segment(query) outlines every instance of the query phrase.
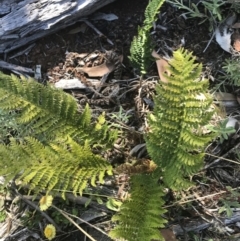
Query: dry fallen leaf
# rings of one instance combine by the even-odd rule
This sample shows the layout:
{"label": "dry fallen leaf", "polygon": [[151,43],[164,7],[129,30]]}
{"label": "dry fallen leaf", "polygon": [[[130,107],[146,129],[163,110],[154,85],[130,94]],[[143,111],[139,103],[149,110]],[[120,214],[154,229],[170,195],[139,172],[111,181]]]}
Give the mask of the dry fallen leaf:
{"label": "dry fallen leaf", "polygon": [[168,70],[169,64],[169,63],[158,54],[157,54],[155,50],[152,52],[152,56],[156,59],[156,63],[158,71],[159,76],[161,81],[165,83],[168,83],[168,81],[166,77],[164,75],[165,72],[169,77],[170,75],[170,71]]}
{"label": "dry fallen leaf", "polygon": [[88,74],[89,77],[101,77],[106,74],[112,72],[115,68],[115,64],[113,63],[104,63],[98,66],[90,67],[76,67],[77,71],[81,71],[87,74]]}
{"label": "dry fallen leaf", "polygon": [[236,39],[235,40],[233,46],[235,50],[239,52],[240,50],[240,37]]}
{"label": "dry fallen leaf", "polygon": [[161,231],[160,231],[165,240],[166,241],[177,241],[176,237],[172,230],[170,229],[161,229]]}
{"label": "dry fallen leaf", "polygon": [[240,28],[240,23],[238,22],[234,24],[230,27],[235,28]]}
{"label": "dry fallen leaf", "polygon": [[[174,233],[171,229],[160,229],[161,235],[164,237],[165,241],[177,241],[176,237]],[[150,241],[155,241],[157,240],[153,240],[153,239]]]}

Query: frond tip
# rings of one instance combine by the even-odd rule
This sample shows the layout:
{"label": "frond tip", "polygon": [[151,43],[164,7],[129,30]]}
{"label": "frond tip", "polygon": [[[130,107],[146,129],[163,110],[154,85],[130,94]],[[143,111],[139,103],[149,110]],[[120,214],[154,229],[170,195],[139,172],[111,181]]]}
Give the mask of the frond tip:
{"label": "frond tip", "polygon": [[164,195],[162,191],[162,187],[158,183],[158,179],[154,178],[150,175],[143,174],[141,175],[134,175],[131,179],[132,188],[131,197],[122,204],[120,208],[120,212],[113,216],[112,220],[117,221],[117,225],[109,234],[111,238],[123,238],[129,241],[134,241],[138,240],[145,241],[154,239],[155,240],[160,240],[164,241],[164,239],[161,235],[159,229],[163,227],[166,222],[166,220],[161,216],[167,211],[162,208],[163,203],[162,196]]}
{"label": "frond tip", "polygon": [[150,30],[152,27],[160,8],[164,2],[166,0],[150,0],[146,8],[145,13],[145,19],[143,23],[143,26],[138,28],[138,35],[134,37],[134,38],[131,44],[130,50],[130,54],[129,58],[133,66],[139,70],[142,75],[146,74],[147,69],[150,64],[152,60],[152,58],[151,54],[154,46],[151,42],[150,34]]}

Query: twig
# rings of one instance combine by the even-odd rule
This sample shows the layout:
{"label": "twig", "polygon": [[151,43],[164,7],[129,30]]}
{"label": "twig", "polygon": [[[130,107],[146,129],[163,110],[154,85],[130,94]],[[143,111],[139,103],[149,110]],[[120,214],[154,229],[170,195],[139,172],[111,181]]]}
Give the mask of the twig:
{"label": "twig", "polygon": [[16,194],[25,202],[39,212],[40,212],[43,217],[44,217],[52,224],[56,227],[57,231],[62,232],[61,228],[55,223],[53,219],[48,216],[45,212],[41,211],[39,207],[34,203],[31,201],[27,199],[16,190],[18,189],[15,189]]}
{"label": "twig", "polygon": [[24,54],[27,55],[28,55],[28,54],[31,50],[36,44],[37,43],[34,43],[32,44],[25,49],[21,51],[19,51],[19,52],[15,54],[8,58],[11,59],[17,57]]}
{"label": "twig", "polygon": [[96,28],[95,29],[94,25],[87,20],[83,20],[88,26],[92,28],[95,32],[101,36],[105,36],[108,43],[112,45],[114,45],[112,41],[109,39],[101,32]]}
{"label": "twig", "polygon": [[105,235],[108,236],[108,234],[103,231],[99,228],[84,220],[79,217],[75,216],[77,215],[70,214],[64,211],[62,212],[66,213],[69,217],[70,216],[79,220],[84,223],[85,223],[91,227],[95,229]]}
{"label": "twig", "polygon": [[30,74],[34,74],[34,71],[32,69],[16,65],[8,63],[4,61],[0,60],[0,67],[4,69],[13,70],[20,72],[24,72]]}
{"label": "twig", "polygon": [[206,51],[213,39],[215,35],[215,33],[214,31],[210,39],[211,40],[209,40],[207,45],[203,51],[203,53]]}
{"label": "twig", "polygon": [[110,73],[103,75],[100,81],[100,83],[98,87],[96,88],[96,92],[95,91],[92,97],[92,99],[94,99],[98,96],[96,96],[97,94],[96,93],[99,93],[102,87],[105,83],[109,74]]}
{"label": "twig", "polygon": [[233,152],[240,147],[240,143],[239,143],[231,149],[221,157],[216,156],[212,154],[206,153],[205,154],[210,156],[217,157],[217,159],[210,163],[211,164],[205,165],[205,167],[201,170],[205,170],[210,167],[217,163],[221,160],[224,160],[229,162],[234,163],[239,165],[240,163],[240,162],[237,162],[230,159],[224,158],[228,155]]}
{"label": "twig", "polygon": [[53,205],[51,206],[56,209],[58,211],[67,219],[74,225],[84,234],[91,240],[94,241],[98,241],[93,238],[85,231],[72,219],[68,216],[65,212]]}

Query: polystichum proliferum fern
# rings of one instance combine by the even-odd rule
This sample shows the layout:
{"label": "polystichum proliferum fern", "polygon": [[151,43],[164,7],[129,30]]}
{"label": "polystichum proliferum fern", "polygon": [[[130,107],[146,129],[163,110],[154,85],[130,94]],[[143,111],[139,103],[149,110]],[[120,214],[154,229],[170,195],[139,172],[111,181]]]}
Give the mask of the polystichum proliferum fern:
{"label": "polystichum proliferum fern", "polygon": [[162,83],[157,85],[156,90],[157,93],[154,99],[155,105],[153,113],[149,117],[150,130],[146,137],[147,149],[152,159],[158,166],[158,170],[163,170],[158,174],[163,176],[163,180],[166,185],[173,189],[180,189],[188,187],[190,183],[186,177],[198,171],[201,167],[203,163],[204,153],[204,148],[208,142],[212,140],[213,136],[209,135],[204,135],[202,132],[203,126],[209,123],[213,113],[213,109],[211,108],[212,100],[211,96],[208,92],[208,81],[200,78],[203,65],[194,63],[195,59],[187,50],[179,49],[173,53],[173,57],[169,62],[169,66],[170,76],[166,76],[168,83]]}
{"label": "polystichum proliferum fern", "polygon": [[80,113],[75,99],[69,95],[48,85],[44,86],[31,79],[20,79],[15,76],[9,76],[0,72],[0,109],[6,111],[15,111],[15,122],[28,127],[28,130],[19,138],[12,138],[0,146],[0,175],[7,175],[6,181],[7,181],[17,176],[23,185],[27,185],[37,194],[43,190],[49,192],[55,190],[62,192],[63,196],[66,190],[81,194],[83,190],[87,185],[89,180],[93,186],[97,178],[102,183],[105,173],[111,174],[112,167],[108,162],[98,155],[94,154],[91,148],[97,145],[100,147],[110,145],[116,136],[116,132],[110,130],[105,120],[104,115],[100,115],[93,124],[90,110],[88,106]]}
{"label": "polystichum proliferum fern", "polygon": [[150,34],[150,30],[152,27],[160,8],[164,2],[166,0],[150,0],[146,8],[145,13],[145,19],[142,27],[139,27],[137,36],[135,36],[131,44],[130,50],[130,54],[129,58],[133,66],[139,70],[142,75],[146,74],[147,69],[152,59],[151,54],[154,47],[152,43],[151,44]]}

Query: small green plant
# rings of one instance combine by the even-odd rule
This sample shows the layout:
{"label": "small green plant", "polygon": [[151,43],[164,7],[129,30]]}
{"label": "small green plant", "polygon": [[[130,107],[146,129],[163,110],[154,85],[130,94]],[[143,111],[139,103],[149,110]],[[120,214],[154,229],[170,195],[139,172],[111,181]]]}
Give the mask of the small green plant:
{"label": "small green plant", "polygon": [[229,3],[231,3],[231,8],[234,12],[239,13],[240,13],[240,2],[236,0],[228,0]]}
{"label": "small green plant", "polygon": [[196,4],[195,4],[190,1],[189,2],[188,6],[182,2],[184,1],[182,0],[167,0],[165,1],[180,9],[182,9],[186,11],[185,15],[189,15],[190,18],[206,18],[206,15],[205,14],[200,12]]}
{"label": "small green plant", "polygon": [[218,213],[222,214],[220,213],[226,212],[227,217],[231,217],[233,214],[233,209],[235,208],[239,208],[240,206],[239,199],[240,195],[239,192],[238,192],[234,190],[230,187],[228,185],[227,189],[230,193],[231,194],[223,199],[222,197],[221,201],[223,205],[219,210]]}
{"label": "small green plant", "polygon": [[222,21],[222,14],[221,9],[220,7],[224,5],[225,3],[226,5],[226,1],[222,0],[204,0],[206,1],[202,1],[202,3],[204,6],[206,8],[213,18],[219,21]]}
{"label": "small green plant", "polygon": [[[218,21],[222,21],[223,17],[222,18],[221,5],[222,7],[227,2],[223,0],[206,0],[200,1],[197,5],[189,1],[189,5],[188,6],[182,1],[184,0],[166,0],[167,2],[180,9],[182,9],[186,11],[185,15],[190,17],[191,18],[200,18],[203,20],[198,24],[201,24],[207,20],[209,20],[210,24],[210,28],[209,29],[211,32],[214,28],[214,24],[216,25],[217,20]],[[200,9],[199,5],[202,4],[204,10],[202,11],[198,10]]]}
{"label": "small green plant", "polygon": [[221,78],[225,83],[233,85],[240,86],[240,64],[239,59],[226,59],[224,63],[223,62],[223,67],[222,67],[225,73],[225,75]]}
{"label": "small green plant", "polygon": [[[123,124],[127,124],[131,116],[132,115],[130,115],[126,112],[124,110],[121,105],[119,111],[120,112],[115,113],[111,113],[110,116],[112,118],[118,122],[122,122]],[[116,126],[119,127],[119,125]]]}
{"label": "small green plant", "polygon": [[224,140],[228,140],[230,134],[232,134],[236,132],[235,128],[231,126],[227,126],[227,125],[229,121],[230,120],[226,119],[222,121],[217,125],[207,125],[206,127],[211,131],[215,133],[219,136],[220,140],[220,143],[223,143]]}
{"label": "small green plant", "polygon": [[39,228],[38,227],[38,226],[42,219],[42,215],[38,212],[35,210],[29,210],[25,212],[20,218],[22,224],[27,227],[31,229]]}

